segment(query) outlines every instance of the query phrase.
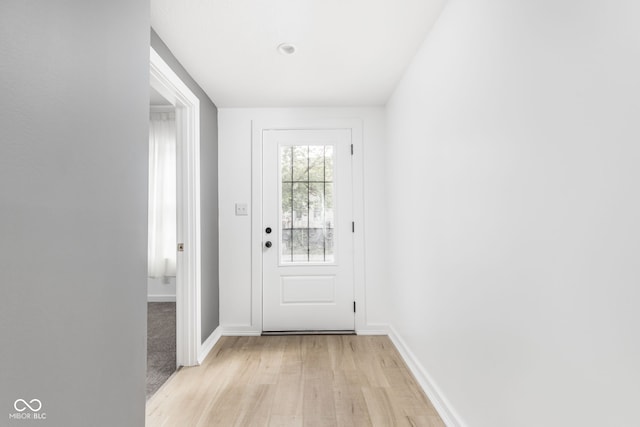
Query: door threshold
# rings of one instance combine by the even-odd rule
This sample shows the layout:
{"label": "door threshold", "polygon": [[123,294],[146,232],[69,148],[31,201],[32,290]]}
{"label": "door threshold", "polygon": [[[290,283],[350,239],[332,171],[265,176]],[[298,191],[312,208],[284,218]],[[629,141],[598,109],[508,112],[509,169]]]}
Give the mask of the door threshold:
{"label": "door threshold", "polygon": [[264,336],[276,336],[299,335],[356,335],[355,330],[305,330],[301,331],[263,331],[261,335]]}

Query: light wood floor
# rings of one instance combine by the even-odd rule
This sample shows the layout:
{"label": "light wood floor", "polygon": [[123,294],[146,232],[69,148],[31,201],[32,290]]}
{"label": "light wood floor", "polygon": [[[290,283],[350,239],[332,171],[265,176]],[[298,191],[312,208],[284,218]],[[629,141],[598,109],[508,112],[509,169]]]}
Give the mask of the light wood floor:
{"label": "light wood floor", "polygon": [[318,335],[314,336],[228,337],[222,337],[201,366],[181,369],[147,402],[147,427],[248,426],[444,426],[436,411],[418,386],[391,342],[387,336]]}

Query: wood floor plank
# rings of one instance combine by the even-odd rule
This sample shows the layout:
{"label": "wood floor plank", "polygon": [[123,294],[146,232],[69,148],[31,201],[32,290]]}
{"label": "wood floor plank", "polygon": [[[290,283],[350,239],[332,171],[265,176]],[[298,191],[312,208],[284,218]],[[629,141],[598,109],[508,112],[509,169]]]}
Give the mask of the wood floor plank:
{"label": "wood floor plank", "polygon": [[353,381],[354,375],[354,371],[337,371],[334,380],[334,393],[336,412],[336,424],[339,426],[371,426],[372,424],[366,402],[362,391],[362,387]]}
{"label": "wood floor plank", "polygon": [[445,427],[441,419],[408,370],[401,357],[389,339],[383,336],[319,335],[311,336],[222,337],[201,366],[181,369],[147,402],[147,427],[263,426],[285,427],[313,426],[408,426]]}
{"label": "wood floor plank", "polygon": [[333,337],[326,335],[317,335],[302,340],[303,356],[303,425],[308,426],[327,426],[336,425],[336,413],[333,382],[333,373],[329,351],[328,342]]}
{"label": "wood floor plank", "polygon": [[374,426],[391,426],[398,425],[395,421],[395,417],[391,402],[384,388],[380,387],[363,387],[363,393],[370,418]]}
{"label": "wood floor plank", "polygon": [[303,370],[301,354],[300,337],[292,336],[286,336],[283,341],[283,351],[280,370],[275,392],[270,420],[270,425],[302,425],[303,421]]}

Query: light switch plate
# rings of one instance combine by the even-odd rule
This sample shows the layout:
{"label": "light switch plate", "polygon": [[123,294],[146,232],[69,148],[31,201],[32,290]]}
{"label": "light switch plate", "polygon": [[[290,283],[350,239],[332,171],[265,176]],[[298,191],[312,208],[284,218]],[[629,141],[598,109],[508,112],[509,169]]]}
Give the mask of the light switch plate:
{"label": "light switch plate", "polygon": [[248,208],[247,203],[236,203],[235,206],[235,212],[236,216],[247,216],[248,214]]}

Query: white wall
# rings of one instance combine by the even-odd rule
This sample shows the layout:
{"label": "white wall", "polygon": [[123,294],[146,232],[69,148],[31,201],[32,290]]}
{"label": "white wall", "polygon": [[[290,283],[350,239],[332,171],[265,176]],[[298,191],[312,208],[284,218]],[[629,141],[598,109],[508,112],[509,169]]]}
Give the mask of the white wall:
{"label": "white wall", "polygon": [[640,309],[640,204],[639,199],[640,157],[640,3],[631,1],[514,0],[450,0],[435,28],[421,48],[388,105],[389,244],[392,324],[466,425],[477,427],[548,426],[640,426]]}
{"label": "white wall", "polygon": [[220,298],[221,324],[225,329],[240,331],[250,329],[252,320],[251,291],[251,216],[235,216],[235,202],[247,203],[251,212],[251,164],[252,120],[289,120],[340,118],[357,118],[363,120],[365,192],[364,196],[365,210],[365,260],[367,324],[374,329],[387,322],[386,307],[387,297],[385,293],[386,277],[385,263],[386,243],[385,189],[384,154],[385,121],[383,108],[310,109],[252,109],[220,108],[219,113],[219,152],[220,260]]}
{"label": "white wall", "polygon": [[147,300],[150,302],[176,302],[176,277],[167,277],[165,278],[147,278]]}

